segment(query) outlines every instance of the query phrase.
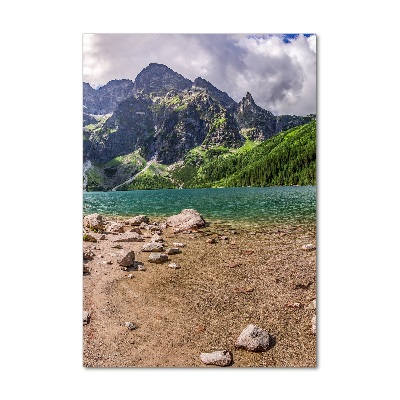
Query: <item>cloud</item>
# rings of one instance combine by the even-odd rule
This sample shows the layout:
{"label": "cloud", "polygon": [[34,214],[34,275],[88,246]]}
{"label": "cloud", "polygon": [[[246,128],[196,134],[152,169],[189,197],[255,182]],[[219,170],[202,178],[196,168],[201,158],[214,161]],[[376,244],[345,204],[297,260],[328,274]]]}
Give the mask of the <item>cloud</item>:
{"label": "cloud", "polygon": [[316,35],[251,35],[191,34],[90,34],[83,37],[83,80],[95,87],[106,84],[109,80],[126,78],[134,80],[138,73],[151,62],[164,64],[186,77],[192,80],[200,76],[209,81],[218,88],[228,93],[236,101],[240,101],[249,90],[256,103],[278,115],[283,114],[305,115],[316,112]]}

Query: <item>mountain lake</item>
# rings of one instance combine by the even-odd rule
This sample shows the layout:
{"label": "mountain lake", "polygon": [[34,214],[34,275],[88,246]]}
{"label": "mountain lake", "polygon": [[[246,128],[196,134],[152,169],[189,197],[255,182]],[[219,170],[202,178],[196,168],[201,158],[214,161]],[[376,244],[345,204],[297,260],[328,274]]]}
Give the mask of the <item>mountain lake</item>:
{"label": "mountain lake", "polygon": [[143,214],[153,217],[165,217],[179,213],[184,209],[191,208],[197,210],[206,221],[211,221],[234,226],[238,225],[252,227],[273,224],[287,224],[292,225],[316,222],[316,186],[284,186],[282,187],[249,187],[227,188],[175,189],[98,192],[83,192],[83,215],[97,213],[112,216],[129,216]]}

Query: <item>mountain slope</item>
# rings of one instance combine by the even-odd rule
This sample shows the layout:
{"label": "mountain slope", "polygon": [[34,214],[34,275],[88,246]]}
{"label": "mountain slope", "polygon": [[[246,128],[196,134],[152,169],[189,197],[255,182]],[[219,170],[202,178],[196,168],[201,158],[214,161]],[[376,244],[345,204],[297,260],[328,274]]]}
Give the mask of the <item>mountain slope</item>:
{"label": "mountain slope", "polygon": [[[199,172],[191,163],[191,157],[201,154],[206,155],[206,162],[210,161],[224,153],[234,153],[240,148],[242,153],[256,142],[262,142],[284,130],[304,124],[313,120],[315,116],[276,116],[258,106],[248,92],[239,104],[207,81],[200,77],[193,82],[163,65],[152,63],[140,72],[134,82],[127,80],[112,81],[103,87],[96,90],[84,83],[83,150],[85,166],[90,161],[91,168],[85,169],[85,181],[87,190],[110,190],[115,187],[121,189],[147,188],[163,186],[167,187],[185,185],[189,184],[187,180],[181,181],[173,177],[173,173],[182,175],[184,170],[175,167],[184,165],[187,170]],[[150,169],[134,178],[151,159],[159,167]],[[211,183],[207,176],[204,181],[205,186]],[[196,185],[200,184],[201,180],[198,176]],[[165,166],[171,166],[168,173]]]}

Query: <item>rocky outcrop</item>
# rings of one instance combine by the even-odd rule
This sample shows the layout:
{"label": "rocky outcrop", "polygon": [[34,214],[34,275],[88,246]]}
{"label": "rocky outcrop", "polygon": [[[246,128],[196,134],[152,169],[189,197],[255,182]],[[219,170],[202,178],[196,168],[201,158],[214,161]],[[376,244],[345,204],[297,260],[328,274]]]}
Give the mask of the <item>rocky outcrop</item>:
{"label": "rocky outcrop", "polygon": [[202,353],[200,354],[200,358],[203,363],[208,365],[225,366],[229,366],[232,362],[232,355],[230,351],[226,350],[219,350],[221,351],[216,351],[208,353]]}
{"label": "rocky outcrop", "polygon": [[250,351],[257,352],[261,351],[265,351],[269,348],[270,342],[270,338],[268,332],[252,324],[250,324],[242,331],[236,342],[236,348],[243,348]]}
{"label": "rocky outcrop", "polygon": [[180,214],[174,215],[168,218],[167,219],[166,224],[171,227],[176,228],[180,230],[188,230],[194,228],[200,228],[205,226],[205,222],[203,218],[196,210],[192,209],[184,209]]}
{"label": "rocky outcrop", "polygon": [[[83,108],[85,114],[104,115],[113,112],[122,101],[132,95],[133,95],[133,89],[134,85],[132,81],[127,79],[120,80],[112,80],[105,85],[97,89],[92,88],[88,83],[83,83]],[[88,122],[93,123],[90,119]]]}

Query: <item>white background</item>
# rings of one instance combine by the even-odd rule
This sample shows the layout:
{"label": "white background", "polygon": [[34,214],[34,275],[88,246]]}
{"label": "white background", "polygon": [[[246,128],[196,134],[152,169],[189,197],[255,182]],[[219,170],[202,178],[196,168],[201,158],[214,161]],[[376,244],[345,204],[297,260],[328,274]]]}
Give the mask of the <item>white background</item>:
{"label": "white background", "polygon": [[[266,2],[169,1],[133,2],[119,1],[51,2],[8,2],[2,9],[1,38],[1,210],[2,245],[1,250],[1,394],[8,399],[133,398],[235,398],[256,396],[279,399],[362,398],[399,399],[398,378],[399,261],[398,164],[399,126],[398,117],[399,99],[397,16],[392,2],[302,1]],[[83,369],[82,362],[81,309],[82,294],[80,229],[82,207],[81,148],[81,41],[83,33],[117,33],[318,33],[318,369]]]}

